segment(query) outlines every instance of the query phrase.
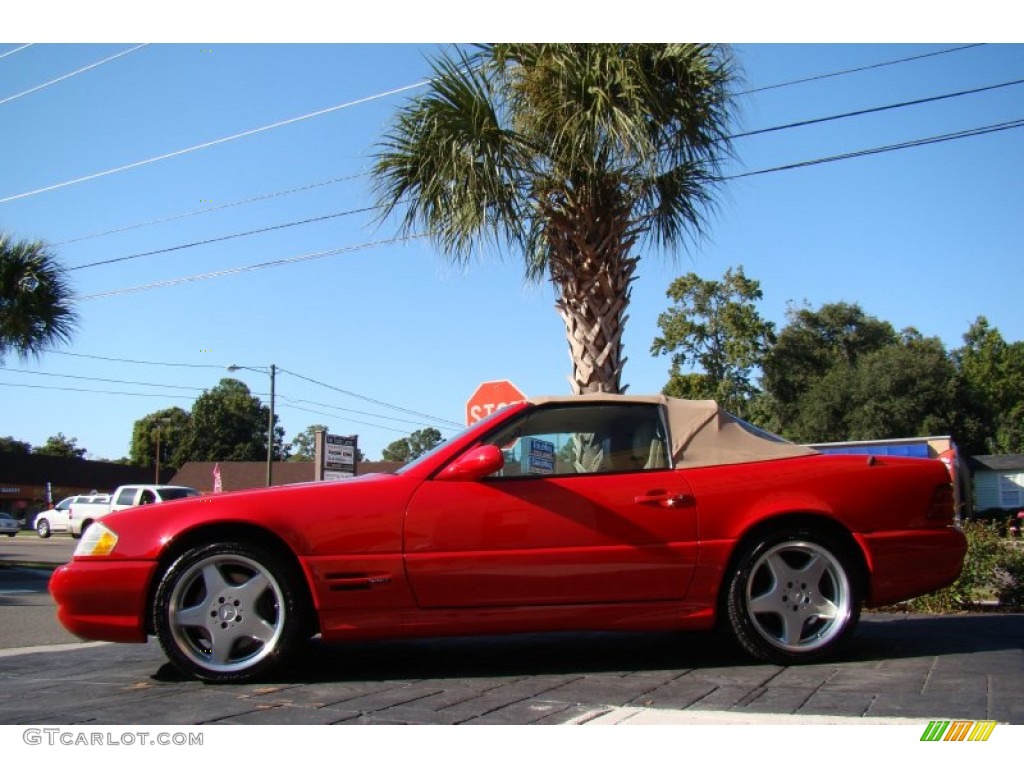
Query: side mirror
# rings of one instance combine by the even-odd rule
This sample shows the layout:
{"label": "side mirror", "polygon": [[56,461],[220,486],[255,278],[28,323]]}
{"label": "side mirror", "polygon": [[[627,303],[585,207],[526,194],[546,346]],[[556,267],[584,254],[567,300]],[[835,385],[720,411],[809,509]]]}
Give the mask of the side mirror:
{"label": "side mirror", "polygon": [[500,449],[493,445],[481,445],[467,452],[450,464],[436,476],[436,480],[455,481],[475,481],[500,470],[504,465],[504,457]]}

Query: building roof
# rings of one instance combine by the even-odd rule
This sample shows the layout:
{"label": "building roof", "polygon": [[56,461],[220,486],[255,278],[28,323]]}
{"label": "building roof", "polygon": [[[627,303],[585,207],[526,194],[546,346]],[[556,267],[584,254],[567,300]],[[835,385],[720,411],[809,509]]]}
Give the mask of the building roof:
{"label": "building roof", "polygon": [[1013,471],[1024,471],[1024,454],[1004,454],[1000,455],[979,455],[971,456],[968,461],[971,470],[975,472],[980,471],[994,471],[998,472]]}
{"label": "building roof", "polygon": [[[266,483],[266,471],[267,465],[265,461],[227,461],[223,462],[188,462],[171,478],[171,483],[192,487],[204,493],[213,493],[213,472],[215,465],[219,465],[223,492],[263,487]],[[315,481],[315,466],[313,461],[274,462],[272,473],[274,486]],[[360,462],[357,466],[357,475],[394,471],[403,464],[396,462]]]}
{"label": "building roof", "polygon": [[[101,492],[109,492],[123,484],[150,483],[154,482],[154,468],[127,464],[50,456],[37,454],[0,453],[0,483],[33,486],[45,486],[48,481],[55,486],[96,489]],[[165,481],[172,472],[162,470],[160,479]]]}

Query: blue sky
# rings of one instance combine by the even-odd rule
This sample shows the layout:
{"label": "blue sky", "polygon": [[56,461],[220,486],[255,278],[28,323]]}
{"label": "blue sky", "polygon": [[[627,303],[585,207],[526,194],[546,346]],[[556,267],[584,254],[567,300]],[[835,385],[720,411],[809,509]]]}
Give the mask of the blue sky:
{"label": "blue sky", "polygon": [[[510,379],[529,395],[568,393],[569,357],[550,286],[525,284],[516,254],[497,255],[457,269],[425,241],[390,243],[396,227],[359,210],[374,204],[365,170],[391,115],[416,89],[380,96],[425,80],[438,45],[412,42],[336,43],[263,44],[274,34],[244,40],[211,31],[214,42],[137,31],[42,34],[32,24],[0,44],[0,228],[19,238],[46,240],[70,272],[81,322],[71,344],[34,361],[8,356],[0,370],[1,433],[38,445],[60,431],[95,458],[127,456],[133,421],[161,408],[190,407],[196,396],[229,374],[226,366],[277,367],[277,410],[288,441],[313,422],[340,434],[358,433],[364,453],[374,459],[389,442],[432,424],[449,434],[464,420],[465,401],[480,381]],[[1020,129],[755,176],[740,175],[1024,118],[1024,84],[971,95],[741,139],[706,240],[679,254],[644,252],[626,325],[626,381],[632,394],[658,391],[667,379],[668,360],[648,353],[670,281],[691,270],[711,280],[740,265],[763,289],[762,315],[782,326],[788,303],[859,302],[870,314],[957,346],[972,320],[984,313],[1009,341],[1024,339],[1020,300],[1024,130]],[[768,86],[940,51],[984,39],[952,35],[912,43],[816,44],[813,29],[793,38],[803,42],[737,44],[734,52],[746,78],[735,131],[744,132],[1024,79],[1024,44],[992,44],[766,91]],[[321,115],[88,180],[83,178],[323,110]],[[95,266],[100,262],[318,217],[323,221]],[[18,95],[148,40],[158,41],[58,83]],[[270,387],[266,372],[234,373],[265,399]],[[229,274],[134,291],[128,289],[232,270]],[[426,39],[473,39],[430,29]],[[19,48],[32,38],[52,41]]]}

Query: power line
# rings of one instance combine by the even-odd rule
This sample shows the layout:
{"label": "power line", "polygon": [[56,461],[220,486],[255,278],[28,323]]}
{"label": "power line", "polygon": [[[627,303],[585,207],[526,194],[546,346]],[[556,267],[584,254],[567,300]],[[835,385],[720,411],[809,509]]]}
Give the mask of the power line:
{"label": "power line", "polygon": [[157,219],[152,219],[104,231],[87,234],[70,239],[50,244],[55,247],[60,246],[149,226],[169,222],[274,198],[354,179],[365,177],[367,173],[363,172],[312,183],[302,186],[229,202],[220,205],[198,209]]}
{"label": "power line", "polygon": [[[333,386],[325,383],[279,367],[278,371],[337,392],[382,406],[391,410],[395,410],[433,422],[455,425],[462,428],[460,423],[415,411]],[[144,360],[58,351],[53,349],[52,354],[103,361],[152,366],[195,368],[225,370],[227,366],[211,364],[199,364]],[[373,414],[305,400],[285,397],[281,399],[338,409],[367,416],[421,425],[421,421],[411,421],[381,414]],[[64,374],[54,374],[40,373],[40,375],[51,375],[87,379],[91,378]],[[98,381],[115,381],[119,383],[134,383],[115,380],[94,379]],[[36,373],[17,369],[0,369],[1,370],[14,370],[27,373]],[[149,386],[164,386],[140,382],[133,382]],[[181,387],[189,389],[202,389],[191,387]]]}
{"label": "power line", "polygon": [[[1024,78],[1012,81],[907,101],[791,123],[734,134],[729,139],[746,138],[769,133],[902,108],[986,92],[1024,83]],[[371,206],[363,208],[340,212],[207,239],[110,259],[69,267],[67,272],[121,262],[229,240],[307,224],[379,209],[382,206]],[[172,218],[176,218],[216,209],[206,209]],[[241,204],[248,201],[240,201],[220,207]],[[265,199],[273,194],[247,200]],[[365,173],[346,178],[358,178]],[[308,189],[314,184],[299,189]]]}
{"label": "power line", "polygon": [[932,57],[939,56],[982,46],[986,44],[968,44],[937,51],[848,69],[799,79],[738,92],[734,95],[739,96],[792,86],[869,70],[886,67]]}
{"label": "power line", "polygon": [[[228,276],[271,267],[282,266],[375,247],[402,242],[427,236],[421,233],[385,240],[381,240],[237,267],[165,280],[147,284],[80,296],[77,300],[84,301],[173,286],[178,284]],[[895,144],[859,150],[853,152],[721,177],[719,181],[725,181],[783,171],[804,167],[916,147],[1007,130],[1024,126],[1024,119],[968,129],[962,131]]]}
{"label": "power line", "polygon": [[231,135],[114,168],[17,194],[0,199],[0,204],[28,197],[110,175],[233,141],[331,113],[336,111],[383,98],[426,85],[430,81],[421,82],[365,97],[316,111]]}
{"label": "power line", "polygon": [[114,379],[86,376],[71,374],[66,374],[18,369],[5,368],[0,370],[4,372],[40,376],[47,376],[105,383],[124,384],[140,386],[156,387],[197,391],[203,392],[205,388],[126,380]]}
{"label": "power line", "polygon": [[1,105],[30,94],[78,75],[91,70],[149,45],[148,43],[139,45],[81,68],[44,83],[33,87],[29,89],[0,100]]}
{"label": "power line", "polygon": [[956,132],[878,147],[865,149],[833,156],[804,161],[766,169],[738,174],[722,178],[723,181],[789,170],[894,151],[978,136],[1024,127],[1024,118],[991,125],[968,129]]}
{"label": "power line", "polygon": [[387,407],[409,414],[430,420],[460,427],[464,426],[456,422],[404,408],[396,406],[362,395],[357,394],[293,372],[282,369],[277,370],[291,375],[303,380],[346,395],[369,402]]}
{"label": "power line", "polygon": [[133,364],[170,367],[177,367],[225,370],[225,366],[221,365],[209,364],[178,363],[172,362],[149,361],[103,356],[69,352],[57,350],[49,350],[47,354],[59,355],[98,360],[109,362],[117,362]]}
{"label": "power line", "polygon": [[343,211],[298,221],[289,222],[253,230],[221,236],[200,241],[195,241],[141,253],[98,261],[67,268],[68,272],[141,258],[147,256],[156,255],[229,240],[288,228],[366,212],[380,208],[382,206],[371,206],[365,208]]}
{"label": "power line", "polygon": [[32,42],[28,44],[24,44],[7,51],[0,55],[0,59],[6,58],[6,57],[25,49],[33,45]]}
{"label": "power line", "polygon": [[20,384],[16,383],[0,382],[0,386],[22,388],[63,391],[124,396],[172,398],[181,399],[192,399],[185,395],[178,395],[166,393],[145,393],[124,391],[97,390],[72,387],[65,387],[45,385]]}
{"label": "power line", "polygon": [[995,90],[1024,83],[1024,79],[1017,79],[1012,81],[929,97],[859,110],[835,115],[801,121],[732,135],[730,139],[744,138],[768,133],[848,118],[860,116],[913,106]]}
{"label": "power line", "polygon": [[[404,430],[389,426],[376,424],[346,417],[340,417],[344,419],[346,424],[358,424],[371,427],[377,429],[385,430],[405,435],[409,434],[408,430]],[[330,414],[321,412],[313,409],[305,408],[288,403],[284,403],[281,407],[288,408],[329,418],[335,419],[340,418],[335,414]],[[419,422],[413,422],[419,425],[423,424]]]}
{"label": "power line", "polygon": [[291,257],[284,258],[227,269],[170,279],[153,283],[80,296],[76,300],[84,301],[172,286],[189,282],[194,282],[253,271],[266,268],[298,263],[319,259],[338,254],[403,242],[424,236],[416,234],[370,242]]}
{"label": "power line", "polygon": [[[208,391],[209,387],[201,387],[166,384],[133,380],[126,380],[70,374],[48,372],[9,368],[4,368],[1,372],[70,379],[111,384],[120,384],[204,392]],[[293,404],[302,403],[330,409],[336,411],[420,426],[424,425],[423,419],[413,420],[345,408],[324,403],[278,395],[277,400],[287,404],[299,410],[309,410]],[[339,414],[326,414],[317,412],[321,415],[339,417]],[[261,397],[269,396],[265,393],[252,393]],[[355,422],[376,426],[365,422]],[[392,429],[394,428],[381,426],[381,428]],[[341,418],[350,418],[345,415]]]}
{"label": "power line", "polygon": [[[113,229],[90,234],[54,243],[54,247],[84,240],[118,233],[146,226],[158,224],[256,202],[313,188],[365,176],[366,172],[315,183],[304,186],[231,202],[218,206],[191,211],[167,217],[149,220]],[[737,96],[800,84],[811,81],[835,77],[867,70],[889,66],[961,51],[981,46],[985,44],[971,44],[942,50],[814,76],[739,92]],[[425,85],[430,81],[424,81],[381,94],[382,96]],[[737,137],[752,135],[757,132],[737,134]],[[15,199],[20,196],[15,196],[0,201],[4,202]],[[779,130],[779,127],[761,131]],[[4,56],[22,49],[18,48]]]}

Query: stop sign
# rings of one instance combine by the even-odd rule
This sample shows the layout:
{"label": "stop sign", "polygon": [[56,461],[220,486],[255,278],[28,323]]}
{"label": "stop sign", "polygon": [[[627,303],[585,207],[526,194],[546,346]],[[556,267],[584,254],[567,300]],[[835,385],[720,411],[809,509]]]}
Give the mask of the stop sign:
{"label": "stop sign", "polygon": [[466,410],[467,424],[470,425],[484,418],[500,408],[526,399],[525,395],[508,380],[484,382],[477,388],[466,404]]}

